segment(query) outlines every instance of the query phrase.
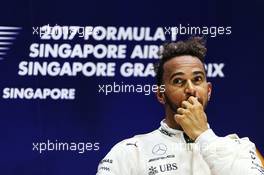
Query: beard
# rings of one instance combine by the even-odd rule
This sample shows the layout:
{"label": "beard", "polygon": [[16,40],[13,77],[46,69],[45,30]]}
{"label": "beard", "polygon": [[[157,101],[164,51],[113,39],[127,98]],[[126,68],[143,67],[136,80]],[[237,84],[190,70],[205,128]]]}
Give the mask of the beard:
{"label": "beard", "polygon": [[[176,114],[177,112],[177,110],[180,106],[172,102],[172,100],[170,100],[170,99],[166,94],[165,92],[164,95],[166,102],[171,110]],[[206,100],[204,104],[203,103],[202,99],[198,97],[198,101],[203,105],[204,111],[206,109],[208,102],[208,100]],[[190,96],[187,96],[185,100],[187,101]]]}
{"label": "beard", "polygon": [[166,102],[169,106],[172,111],[176,114],[177,113],[177,109],[180,107],[178,105],[172,102],[166,94],[165,92],[164,95]]}

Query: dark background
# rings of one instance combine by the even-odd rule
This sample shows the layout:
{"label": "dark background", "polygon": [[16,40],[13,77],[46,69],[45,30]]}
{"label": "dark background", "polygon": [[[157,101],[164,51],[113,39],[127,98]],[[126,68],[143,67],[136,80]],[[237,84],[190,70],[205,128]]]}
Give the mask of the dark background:
{"label": "dark background", "polygon": [[[164,115],[163,108],[156,100],[154,94],[147,96],[140,94],[112,94],[107,96],[97,93],[97,85],[101,83],[110,83],[114,81],[130,83],[155,83],[155,78],[128,78],[116,77],[112,78],[92,77],[88,78],[83,76],[77,77],[22,77],[18,75],[18,63],[24,59],[28,60],[29,46],[33,42],[32,27],[48,24],[91,26],[101,25],[106,26],[148,26],[152,27],[177,25],[182,24],[194,26],[232,26],[232,35],[213,38],[208,37],[207,43],[208,49],[207,62],[224,62],[225,78],[208,78],[213,84],[212,99],[207,110],[210,125],[218,135],[222,136],[232,133],[236,133],[241,137],[249,137],[256,145],[260,151],[264,154],[263,113],[263,63],[263,1],[259,0],[243,1],[226,0],[160,1],[145,1],[141,0],[125,1],[86,1],[82,0],[68,1],[56,0],[36,1],[2,0],[0,4],[0,26],[21,26],[23,29],[12,47],[8,52],[8,57],[0,61],[0,86],[1,90],[6,87],[51,87],[76,87],[76,99],[72,101],[36,100],[4,100],[1,91],[0,110],[0,174],[11,175],[32,174],[45,175],[95,174],[99,162],[115,143],[136,134],[149,132],[157,128]],[[32,142],[46,141],[46,139],[73,142],[100,142],[100,150],[87,152],[80,154],[71,151],[45,152],[41,154],[32,151]],[[130,45],[129,40],[124,43]]]}

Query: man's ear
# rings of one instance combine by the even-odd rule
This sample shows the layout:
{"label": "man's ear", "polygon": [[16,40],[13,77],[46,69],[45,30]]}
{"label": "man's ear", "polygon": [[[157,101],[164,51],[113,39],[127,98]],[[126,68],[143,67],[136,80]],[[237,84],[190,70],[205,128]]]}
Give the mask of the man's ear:
{"label": "man's ear", "polygon": [[210,100],[212,92],[212,83],[210,82],[207,83],[208,87],[208,102]]}
{"label": "man's ear", "polygon": [[164,85],[160,85],[162,86],[159,86],[157,91],[156,94],[157,99],[161,104],[165,104],[166,100],[165,102],[165,95],[164,97],[165,89]]}

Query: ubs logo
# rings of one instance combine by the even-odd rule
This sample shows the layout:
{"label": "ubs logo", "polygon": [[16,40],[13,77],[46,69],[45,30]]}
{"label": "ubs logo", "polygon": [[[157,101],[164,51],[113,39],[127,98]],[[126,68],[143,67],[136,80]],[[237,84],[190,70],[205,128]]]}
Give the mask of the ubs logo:
{"label": "ubs logo", "polygon": [[149,169],[148,175],[155,175],[159,173],[159,172],[164,173],[162,172],[167,172],[174,171],[178,169],[178,167],[176,163],[166,163],[168,164],[163,164],[158,166],[158,167],[151,166]]}
{"label": "ubs logo", "polygon": [[167,164],[161,165],[159,166],[160,172],[164,172],[177,170],[178,168],[177,164],[175,163],[171,163],[173,164]]}
{"label": "ubs logo", "polygon": [[161,143],[156,145],[155,145],[152,150],[152,153],[155,155],[164,155],[165,154],[167,150],[167,146],[165,144]]}

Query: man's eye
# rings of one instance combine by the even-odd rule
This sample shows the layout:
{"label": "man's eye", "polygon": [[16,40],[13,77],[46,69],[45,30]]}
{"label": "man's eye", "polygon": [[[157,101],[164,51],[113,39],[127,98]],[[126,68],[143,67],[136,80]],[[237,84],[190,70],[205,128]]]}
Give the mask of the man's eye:
{"label": "man's eye", "polygon": [[173,82],[173,84],[178,84],[179,85],[183,83],[183,80],[181,79],[174,79]]}
{"label": "man's eye", "polygon": [[200,82],[204,79],[200,76],[198,76],[194,78],[194,82]]}

